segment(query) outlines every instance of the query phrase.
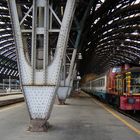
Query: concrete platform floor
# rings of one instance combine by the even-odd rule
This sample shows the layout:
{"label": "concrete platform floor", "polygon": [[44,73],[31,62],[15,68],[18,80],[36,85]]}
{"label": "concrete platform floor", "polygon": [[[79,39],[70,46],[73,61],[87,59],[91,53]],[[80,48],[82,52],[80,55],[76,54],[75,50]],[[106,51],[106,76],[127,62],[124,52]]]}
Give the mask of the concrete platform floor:
{"label": "concrete platform floor", "polygon": [[[68,105],[55,105],[52,113],[51,118],[49,121],[52,126],[47,132],[42,132],[36,133],[27,131],[29,122],[29,118],[25,107],[25,103],[22,103],[8,107],[0,108],[0,140],[140,140],[140,124],[122,115],[115,111],[108,109],[101,104],[96,101],[90,97],[82,94],[78,96],[71,98],[67,100]],[[117,114],[114,117],[111,113]],[[115,117],[119,115],[120,119]],[[126,126],[128,122],[129,126]]]}

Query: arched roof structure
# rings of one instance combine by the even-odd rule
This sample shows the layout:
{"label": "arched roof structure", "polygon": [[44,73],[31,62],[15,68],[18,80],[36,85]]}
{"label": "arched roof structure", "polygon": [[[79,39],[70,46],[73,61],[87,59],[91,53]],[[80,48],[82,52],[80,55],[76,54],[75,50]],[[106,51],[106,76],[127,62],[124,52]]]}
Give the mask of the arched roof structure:
{"label": "arched roof structure", "polygon": [[82,69],[81,74],[93,72],[98,73],[106,72],[105,71],[109,68],[115,66],[124,64],[125,63],[139,65],[140,63],[140,1],[138,0],[103,0],[101,1],[96,3],[96,6],[94,5],[85,26],[85,29],[83,33],[83,37],[81,38],[82,42],[80,46],[84,61],[81,62],[80,69]]}
{"label": "arched roof structure", "polygon": [[12,33],[11,23],[10,19],[9,12],[6,0],[1,0],[0,3],[0,75],[1,79],[6,78],[8,78],[10,76],[14,78],[17,78],[18,76],[18,71],[16,57],[16,52],[14,40]]}
{"label": "arched roof structure", "polygon": [[[120,65],[126,63],[131,63],[139,65],[140,61],[140,0],[81,0],[77,2],[77,7],[75,15],[76,22],[82,25],[81,20],[83,16],[86,11],[86,8],[90,6],[90,10],[86,16],[86,22],[84,22],[84,26],[80,40],[78,51],[82,54],[83,58],[80,64],[79,70],[82,75],[86,73],[94,72],[97,73],[101,73],[105,71],[109,68],[113,66]],[[16,76],[18,76],[15,45],[12,33],[11,23],[7,4],[7,0],[1,0],[0,3],[0,74]],[[24,15],[28,10],[31,5],[32,0],[17,0],[18,4],[22,4],[22,8],[21,10]],[[24,28],[31,29],[31,16],[27,16],[27,20],[24,21]],[[62,5],[66,0],[52,0],[54,3]],[[69,43],[73,41],[75,36],[74,32],[70,34],[71,40]],[[54,36],[52,36],[51,46],[55,41]],[[28,48],[30,48],[30,36],[29,38]]]}

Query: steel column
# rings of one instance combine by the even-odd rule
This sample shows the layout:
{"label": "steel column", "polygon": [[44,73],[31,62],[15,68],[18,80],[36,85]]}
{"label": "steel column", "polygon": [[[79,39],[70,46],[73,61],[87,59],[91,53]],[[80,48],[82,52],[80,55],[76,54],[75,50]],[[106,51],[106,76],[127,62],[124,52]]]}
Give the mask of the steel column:
{"label": "steel column", "polygon": [[71,90],[69,89],[72,89],[72,82],[73,84],[72,79],[72,75],[74,67],[75,61],[77,50],[78,49],[74,49],[73,52],[71,60],[69,69],[69,73],[67,77],[68,78],[64,77],[63,80],[61,80],[57,93],[59,102],[61,103],[59,104],[65,104],[65,101],[68,96],[68,94]]}
{"label": "steel column", "polygon": [[[62,21],[57,43],[55,54],[54,58],[50,65],[48,65],[48,55],[49,25],[49,15],[48,13],[50,9],[49,8],[49,0],[33,0],[32,11],[33,15],[32,26],[31,34],[32,32],[32,49],[31,64],[26,58],[26,56],[24,52],[23,38],[20,26],[20,23],[24,23],[19,21],[17,9],[16,2],[15,0],[8,0],[9,4],[9,7],[13,25],[14,35],[15,33],[15,39],[17,50],[18,61],[21,81],[22,83],[22,87],[25,97],[30,116],[31,121],[30,130],[33,131],[45,131],[47,128],[47,124],[48,126],[47,120],[49,119],[50,115],[53,105],[56,93],[58,86],[60,71],[64,55],[66,48],[70,30],[73,17],[75,9],[75,0],[67,0],[67,1]],[[42,62],[43,67],[38,69],[37,65],[37,53],[38,53],[37,49],[39,44],[37,43],[37,39],[39,35],[43,36],[44,43],[43,44],[43,64]],[[40,10],[41,17],[42,18],[38,17],[37,11],[39,7],[40,8],[43,7],[45,12],[41,11]],[[37,23],[37,19],[41,20]]]}
{"label": "steel column", "polygon": [[[79,44],[81,36],[82,33],[84,28],[84,24],[86,20],[87,15],[91,8],[92,4],[95,1],[91,0],[89,3],[87,8],[79,25],[79,23],[78,23],[76,19],[75,20],[78,30],[77,32],[78,32],[75,44],[74,43],[74,48],[75,48],[73,52],[73,56],[72,56],[69,70],[69,74],[67,78],[60,82],[60,86],[57,92],[58,98],[58,99],[60,102],[60,104],[65,104],[65,102],[66,98],[70,95],[72,88],[73,79],[72,76],[72,72],[73,72],[77,70],[75,70],[73,71],[75,62],[76,55],[78,46],[79,46]],[[65,84],[63,84],[64,82],[62,81],[65,81]]]}

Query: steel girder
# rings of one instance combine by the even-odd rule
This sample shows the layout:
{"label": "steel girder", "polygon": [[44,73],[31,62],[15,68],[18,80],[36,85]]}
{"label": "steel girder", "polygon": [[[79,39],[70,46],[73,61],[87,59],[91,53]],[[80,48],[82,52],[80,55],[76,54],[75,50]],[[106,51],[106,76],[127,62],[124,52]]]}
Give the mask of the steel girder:
{"label": "steel girder", "polygon": [[[44,131],[46,128],[48,118],[49,119],[50,115],[53,105],[57,89],[58,89],[62,62],[64,58],[65,53],[68,42],[70,31],[75,9],[76,8],[75,4],[76,4],[75,0],[68,0],[59,7],[52,2],[54,1],[44,0],[35,0],[30,3],[28,10],[24,13],[23,9],[23,5],[17,1],[13,0],[9,0],[9,6],[10,12],[12,19],[13,27],[17,49],[18,54],[18,58],[21,82],[22,82],[22,86],[30,116],[31,120],[31,124],[30,131]],[[55,37],[57,37],[55,47],[54,45],[52,49],[51,39],[53,32]],[[32,17],[31,21],[32,21],[30,26],[26,21],[28,17]],[[31,46],[31,56],[27,49],[30,44]],[[56,9],[62,9],[61,12]],[[32,36],[29,39],[29,34]],[[27,41],[30,40],[30,43]]]}
{"label": "steel girder", "polygon": [[[70,95],[72,88],[73,82],[75,75],[74,73],[76,73],[76,65],[75,63],[77,51],[78,48],[80,43],[80,38],[81,38],[84,27],[84,25],[87,19],[87,15],[89,14],[93,4],[96,1],[90,0],[88,3],[84,1],[81,2],[86,5],[85,12],[84,11],[83,16],[79,18],[79,15],[75,16],[74,22],[72,27],[72,31],[75,27],[77,34],[75,37],[76,38],[74,42],[72,43],[74,48],[76,48],[73,51],[72,57],[71,57],[68,71],[66,71],[66,61],[65,56],[63,60],[64,63],[62,71],[62,76],[61,76],[62,78],[60,84],[60,85],[57,92],[58,94],[58,99],[60,103],[61,104],[65,104],[65,102],[66,98]],[[74,24],[75,22],[75,26],[74,28]],[[66,76],[66,72],[68,73]],[[71,38],[70,41],[71,43]]]}

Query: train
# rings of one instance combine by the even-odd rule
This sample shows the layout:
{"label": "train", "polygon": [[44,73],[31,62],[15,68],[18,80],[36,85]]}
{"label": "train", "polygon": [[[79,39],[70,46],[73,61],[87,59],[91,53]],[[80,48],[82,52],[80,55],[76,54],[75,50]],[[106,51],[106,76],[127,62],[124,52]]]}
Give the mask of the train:
{"label": "train", "polygon": [[120,109],[126,111],[136,110],[140,110],[140,67],[132,67],[125,69],[121,68],[123,67],[119,67],[117,68],[113,68],[109,70],[105,73],[98,76],[96,78],[85,83],[81,86],[81,89],[86,92],[92,95],[94,95],[98,97],[100,99]]}

